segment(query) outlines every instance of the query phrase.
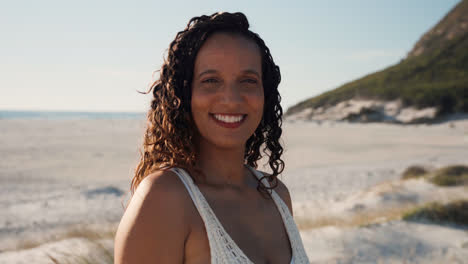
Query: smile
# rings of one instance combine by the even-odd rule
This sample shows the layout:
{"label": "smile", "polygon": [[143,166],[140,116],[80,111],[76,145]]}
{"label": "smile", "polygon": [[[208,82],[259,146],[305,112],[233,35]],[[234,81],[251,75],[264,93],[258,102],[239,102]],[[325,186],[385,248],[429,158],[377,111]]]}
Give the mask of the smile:
{"label": "smile", "polygon": [[241,125],[241,124],[245,119],[247,115],[245,114],[211,114],[210,112],[210,116],[219,124],[225,127],[231,128],[235,128]]}

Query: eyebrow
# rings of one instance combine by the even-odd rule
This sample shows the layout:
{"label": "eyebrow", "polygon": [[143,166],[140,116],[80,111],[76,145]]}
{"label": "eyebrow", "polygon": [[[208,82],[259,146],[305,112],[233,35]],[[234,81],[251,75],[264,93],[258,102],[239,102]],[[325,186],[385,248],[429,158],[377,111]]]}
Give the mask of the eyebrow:
{"label": "eyebrow", "polygon": [[[243,70],[242,73],[248,73],[256,75],[259,79],[260,78],[260,74],[256,71],[252,69],[245,69],[247,70]],[[209,69],[207,70],[206,70],[202,72],[198,75],[198,79],[199,78],[203,75],[211,73],[217,73],[218,71],[213,69]]]}
{"label": "eyebrow", "polygon": [[206,70],[202,72],[198,75],[198,77],[199,79],[202,75],[212,73],[216,73],[217,71],[213,69],[209,69],[207,70]]}
{"label": "eyebrow", "polygon": [[260,78],[260,74],[256,71],[252,69],[246,69],[248,70],[244,70],[243,73],[248,73],[256,75],[259,79]]}

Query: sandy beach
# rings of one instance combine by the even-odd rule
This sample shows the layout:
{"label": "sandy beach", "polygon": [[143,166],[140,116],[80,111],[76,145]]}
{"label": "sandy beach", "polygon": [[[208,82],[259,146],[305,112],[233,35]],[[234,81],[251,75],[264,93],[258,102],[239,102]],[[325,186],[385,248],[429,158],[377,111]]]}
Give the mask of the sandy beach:
{"label": "sandy beach", "polygon": [[[336,123],[287,122],[283,124],[286,168],[281,178],[289,188],[293,202],[294,216],[300,229],[311,263],[468,263],[468,230],[461,228],[403,221],[388,214],[408,206],[433,201],[449,201],[462,198],[468,199],[467,187],[448,188],[436,187],[422,180],[401,181],[401,174],[407,167],[418,164],[434,168],[456,164],[468,164],[468,119],[432,125],[396,125],[376,123],[366,124]],[[97,263],[110,263],[106,252],[112,252],[112,234],[124,211],[123,207],[129,196],[130,179],[139,156],[138,152],[144,127],[144,120],[126,120],[41,120],[13,119],[0,121],[0,263],[52,263],[50,257],[60,259],[69,254],[86,256]],[[93,232],[102,234],[102,238],[94,238]],[[360,221],[349,221],[358,217]]]}

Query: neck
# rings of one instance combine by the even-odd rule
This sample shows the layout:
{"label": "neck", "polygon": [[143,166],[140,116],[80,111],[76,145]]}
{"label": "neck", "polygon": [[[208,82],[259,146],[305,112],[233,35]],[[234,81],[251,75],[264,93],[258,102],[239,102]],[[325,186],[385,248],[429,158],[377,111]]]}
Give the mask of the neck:
{"label": "neck", "polygon": [[205,142],[205,143],[198,145],[198,154],[196,167],[204,173],[205,177],[202,183],[207,185],[227,187],[233,187],[237,189],[242,189],[254,187],[256,188],[257,184],[255,177],[244,165],[244,155],[245,147],[225,149],[217,147]]}

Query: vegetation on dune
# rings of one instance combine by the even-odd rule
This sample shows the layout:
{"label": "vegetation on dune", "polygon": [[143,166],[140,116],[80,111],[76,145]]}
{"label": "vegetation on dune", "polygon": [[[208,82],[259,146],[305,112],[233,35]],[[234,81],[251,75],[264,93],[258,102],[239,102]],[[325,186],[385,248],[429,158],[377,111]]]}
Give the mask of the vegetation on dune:
{"label": "vegetation on dune", "polygon": [[412,179],[423,177],[428,173],[428,170],[422,166],[416,165],[414,165],[409,167],[402,173],[402,177],[401,177],[403,180]]}
{"label": "vegetation on dune", "polygon": [[431,182],[437,185],[442,186],[455,186],[468,185],[468,166],[460,165],[454,165],[450,166],[444,167],[435,171],[433,176],[430,179]]}
{"label": "vegetation on dune", "polygon": [[424,178],[436,185],[444,187],[457,186],[468,186],[468,166],[462,165],[451,165],[439,168],[433,171],[430,171],[424,167],[419,165],[414,165],[407,168],[402,174],[401,179],[403,180],[420,178]]}
{"label": "vegetation on dune", "polygon": [[436,50],[431,53],[407,59],[382,71],[374,73],[352,82],[346,84],[338,88],[302,102],[288,109],[287,114],[291,114],[307,108],[334,105],[342,101],[349,100],[354,98],[383,100],[388,101],[401,99],[404,106],[412,106],[419,108],[435,106],[438,110],[438,114],[443,114],[457,112],[468,112],[468,34],[451,41],[445,48]]}
{"label": "vegetation on dune", "polygon": [[434,29],[425,34],[423,38],[416,44],[415,48],[425,48],[424,52],[415,56],[409,56],[397,64],[388,68],[343,85],[335,89],[304,101],[288,109],[287,114],[292,114],[308,108],[313,108],[331,106],[343,101],[353,99],[371,99],[389,101],[400,99],[404,106],[412,106],[417,108],[436,107],[438,115],[456,112],[468,112],[468,31],[461,25],[467,19],[468,7],[468,0],[463,1],[442,20]]}
{"label": "vegetation on dune", "polygon": [[73,251],[71,254],[69,250],[59,250],[60,246],[47,247],[44,253],[50,262],[50,263],[71,264],[82,264],[113,263],[113,239],[116,233],[116,228],[115,223],[109,223],[109,225],[98,229],[95,227],[83,225],[74,226],[63,232],[55,234],[51,237],[40,240],[25,240],[18,244],[15,250],[26,249],[30,249],[44,244],[57,242],[62,240],[77,239],[81,239],[89,251],[83,250],[83,246],[80,246],[80,251]]}
{"label": "vegetation on dune", "polygon": [[453,224],[468,227],[468,200],[459,200],[447,204],[433,203],[411,210],[405,213],[402,218],[403,220],[412,221],[427,221],[439,224]]}
{"label": "vegetation on dune", "polygon": [[95,247],[94,251],[95,250],[99,251],[100,258],[93,257],[86,255],[84,256],[79,254],[73,255],[75,254],[64,253],[55,251],[55,257],[51,254],[46,252],[45,255],[55,264],[95,264],[99,263],[104,264],[110,263],[108,264],[114,263],[114,258],[112,250],[108,248],[99,241],[92,241],[90,240]]}
{"label": "vegetation on dune", "polygon": [[300,231],[321,228],[329,226],[334,226],[343,228],[354,227],[365,227],[384,222],[387,222],[401,219],[402,213],[412,208],[415,205],[409,204],[405,204],[398,207],[365,210],[354,214],[322,216],[318,217],[314,215],[310,216],[295,217],[295,221]]}
{"label": "vegetation on dune", "polygon": [[28,249],[37,247],[43,244],[73,238],[83,238],[92,241],[96,241],[100,239],[106,239],[115,237],[117,225],[119,223],[109,223],[108,227],[103,227],[99,230],[91,226],[81,225],[71,226],[66,230],[49,235],[38,239],[30,238],[24,239],[19,241],[14,248],[8,249],[9,250],[13,250]]}

